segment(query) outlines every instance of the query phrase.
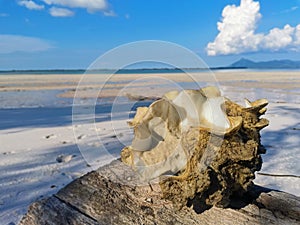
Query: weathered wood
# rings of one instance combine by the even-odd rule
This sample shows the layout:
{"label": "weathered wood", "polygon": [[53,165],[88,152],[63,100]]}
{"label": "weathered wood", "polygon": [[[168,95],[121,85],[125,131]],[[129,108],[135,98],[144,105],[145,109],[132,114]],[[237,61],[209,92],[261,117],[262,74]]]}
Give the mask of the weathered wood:
{"label": "weathered wood", "polygon": [[100,223],[85,215],[75,209],[71,206],[64,203],[55,197],[53,196],[50,198],[36,202],[31,205],[29,209],[29,213],[23,219],[20,224],[45,224],[50,225],[79,224],[94,225],[103,224],[105,223]]}
{"label": "weathered wood", "polygon": [[171,203],[166,201],[161,198],[161,192],[159,186],[154,183],[150,185],[148,184],[140,185],[140,180],[132,170],[121,162],[117,160],[109,165],[92,172],[74,181],[50,198],[34,203],[30,206],[29,210],[20,223],[20,225],[65,224],[97,224],[101,225],[118,224],[150,224],[169,225],[173,224],[222,225],[230,225],[234,224],[238,225],[253,224],[295,225],[300,223],[300,198],[289,194],[256,186],[250,191],[246,199],[233,199],[230,207],[225,209],[213,207],[208,209],[204,206],[193,204],[194,209],[188,206],[179,211],[174,210]]}

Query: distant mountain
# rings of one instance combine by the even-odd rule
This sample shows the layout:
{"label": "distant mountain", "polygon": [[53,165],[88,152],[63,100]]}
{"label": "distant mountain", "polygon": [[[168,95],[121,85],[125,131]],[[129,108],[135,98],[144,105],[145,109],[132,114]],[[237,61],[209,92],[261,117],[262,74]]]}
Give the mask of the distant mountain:
{"label": "distant mountain", "polygon": [[240,60],[230,65],[229,67],[236,68],[242,68],[261,69],[300,69],[300,61],[284,60],[275,60],[269,61],[255,62],[248,59],[242,58]]}

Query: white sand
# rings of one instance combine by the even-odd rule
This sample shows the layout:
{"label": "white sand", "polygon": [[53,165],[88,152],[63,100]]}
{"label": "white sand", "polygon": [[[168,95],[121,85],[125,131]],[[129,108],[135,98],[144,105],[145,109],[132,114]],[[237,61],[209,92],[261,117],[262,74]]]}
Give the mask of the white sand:
{"label": "white sand", "polygon": [[[50,195],[56,192],[74,179],[97,167],[105,164],[118,157],[123,144],[129,144],[132,137],[132,131],[128,129],[126,122],[128,115],[126,107],[116,109],[111,123],[111,116],[109,104],[98,104],[96,108],[96,124],[87,128],[82,124],[75,127],[76,135],[74,136],[72,124],[72,98],[60,98],[56,96],[72,97],[81,75],[1,75],[0,80],[0,145],[0,224],[10,224],[17,223],[33,201]],[[264,162],[261,172],[276,174],[287,174],[300,175],[300,121],[300,72],[275,72],[254,73],[222,72],[216,74],[221,89],[224,94],[233,100],[240,101],[244,98],[255,100],[259,98],[267,98],[270,102],[268,113],[264,116],[270,120],[270,126],[264,129],[262,133],[262,143],[267,147],[267,154],[263,156]],[[271,188],[279,189],[300,196],[300,178],[266,177],[258,174],[255,183]],[[142,90],[136,84],[124,92],[132,90],[149,95],[153,94],[149,85],[155,86],[156,79],[151,82],[141,81]],[[96,76],[86,87],[81,96],[86,98],[97,96],[94,91],[100,83]],[[114,96],[123,86],[117,83],[106,86],[108,92],[102,93],[102,96]],[[78,148],[76,141],[90,147],[90,159],[86,162]],[[118,78],[114,77],[115,81],[133,81],[137,75],[126,75]],[[177,74],[165,74],[164,76],[181,82],[185,80]],[[109,154],[100,154],[98,150],[103,143]],[[57,157],[62,155],[68,158],[65,162],[58,162]],[[122,106],[122,99],[116,104]],[[205,81],[211,81],[210,77]]]}

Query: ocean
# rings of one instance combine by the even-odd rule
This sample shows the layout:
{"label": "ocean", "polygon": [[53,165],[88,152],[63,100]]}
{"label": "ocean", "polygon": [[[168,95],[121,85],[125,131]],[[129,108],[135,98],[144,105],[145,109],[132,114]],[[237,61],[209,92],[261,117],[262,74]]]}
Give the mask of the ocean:
{"label": "ocean", "polygon": [[175,68],[152,68],[130,69],[122,69],[118,70],[110,69],[95,69],[91,70],[77,69],[63,69],[29,70],[0,70],[0,75],[20,75],[24,74],[28,75],[29,74],[39,75],[39,74],[43,75],[48,74],[50,75],[55,74],[55,75],[59,74],[63,75],[64,74],[70,75],[71,74],[82,74],[86,73],[91,74],[109,74],[113,73],[122,74],[140,74],[163,73],[181,73],[185,72],[194,73],[217,72],[268,72],[272,71],[277,72],[286,72],[290,71],[295,72],[300,71],[300,69],[274,69],[270,68],[262,69],[235,68],[225,67],[221,67],[219,68],[185,68],[179,69]]}

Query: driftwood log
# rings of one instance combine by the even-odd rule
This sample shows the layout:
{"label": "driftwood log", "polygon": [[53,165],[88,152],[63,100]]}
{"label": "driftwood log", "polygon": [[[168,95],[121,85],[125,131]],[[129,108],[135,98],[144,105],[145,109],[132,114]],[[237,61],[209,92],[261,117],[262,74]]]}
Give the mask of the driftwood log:
{"label": "driftwood log", "polygon": [[153,183],[144,185],[139,185],[139,177],[127,166],[118,160],[111,163],[76,180],[71,183],[54,195],[46,199],[34,203],[30,206],[28,211],[19,224],[22,225],[40,225],[44,224],[55,225],[81,224],[106,225],[112,224],[133,225],[139,224],[150,225],[158,224],[169,225],[173,224],[206,225],[220,225],[271,224],[282,225],[280,224],[293,225],[300,224],[300,198],[287,193],[268,189],[254,185],[242,200],[241,198],[232,199],[230,205],[226,208],[220,208],[202,205],[185,206],[179,212],[173,208],[172,203],[162,198],[162,194],[158,184]]}

